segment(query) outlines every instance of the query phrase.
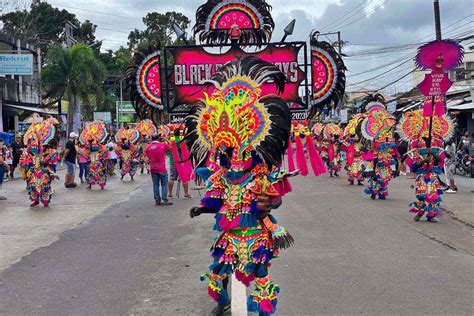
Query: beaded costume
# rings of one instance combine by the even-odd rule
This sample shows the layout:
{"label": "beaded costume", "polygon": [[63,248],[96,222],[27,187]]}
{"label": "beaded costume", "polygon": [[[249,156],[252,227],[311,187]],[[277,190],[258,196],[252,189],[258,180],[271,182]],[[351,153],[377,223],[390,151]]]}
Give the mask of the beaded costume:
{"label": "beaded costume", "polygon": [[136,128],[140,134],[139,149],[139,164],[142,175],[146,168],[148,175],[150,172],[150,164],[149,159],[145,153],[145,149],[151,141],[151,137],[155,134],[157,134],[157,129],[151,120],[148,119],[138,122]]}
{"label": "beaded costume", "polygon": [[356,114],[349,122],[344,131],[344,137],[343,146],[346,152],[348,181],[352,186],[356,180],[358,185],[361,185],[364,180],[363,175],[363,157],[362,159],[363,147],[362,138],[360,130],[360,126],[364,118],[364,114]]}
{"label": "beaded costume", "polygon": [[323,132],[324,140],[322,148],[327,154],[327,163],[329,171],[331,177],[335,176],[339,176],[338,173],[341,169],[341,159],[340,155],[341,149],[341,138],[343,131],[338,125],[333,123],[328,123],[324,128]]}
{"label": "beaded costume", "polygon": [[107,179],[105,159],[107,158],[107,151],[104,144],[106,141],[108,134],[104,122],[100,121],[95,121],[86,126],[86,127],[81,133],[79,139],[80,143],[84,146],[82,154],[87,156],[90,162],[88,165],[88,172],[86,172],[86,180],[89,188],[97,184],[102,190],[106,186]]}
{"label": "beaded costume", "polygon": [[115,138],[117,143],[117,147],[116,151],[118,155],[122,162],[121,179],[123,179],[125,175],[129,174],[132,181],[133,181],[137,171],[139,152],[138,146],[136,144],[138,141],[140,136],[139,132],[135,129],[128,129],[122,128],[116,133]]}
{"label": "beaded costume", "polygon": [[[378,101],[369,101],[366,107],[366,116],[361,125],[361,129],[362,135],[365,139],[370,141],[370,151],[364,154],[365,166],[364,174],[368,179],[368,186],[365,191],[373,200],[377,197],[384,200],[388,195],[388,185],[390,180],[397,175],[397,160],[399,157],[394,137],[395,118],[387,111],[384,104]],[[367,98],[372,98],[372,95]]]}
{"label": "beaded costume", "polygon": [[51,163],[54,161],[57,154],[53,149],[48,147],[48,143],[54,139],[56,131],[55,125],[60,123],[56,119],[50,118],[41,122],[33,122],[28,129],[24,136],[24,140],[27,147],[21,161],[21,165],[26,171],[26,180],[28,193],[32,202],[31,207],[36,206],[41,202],[45,207],[49,206],[51,199],[51,183],[52,179],[55,175],[51,168]]}
{"label": "beaded costume", "polygon": [[259,85],[272,79],[281,92],[285,78],[283,74],[273,65],[254,57],[245,57],[240,60],[227,63],[210,79],[216,90],[210,95],[205,94],[205,107],[195,107],[192,114],[186,118],[187,133],[186,138],[192,154],[198,163],[205,166],[197,170],[197,174],[204,179],[207,192],[201,202],[201,206],[192,208],[190,213],[191,217],[204,213],[215,213],[215,230],[220,232],[212,248],[212,254],[214,261],[210,266],[210,273],[202,275],[201,280],[208,280],[208,293],[220,306],[229,304],[230,300],[226,288],[230,275],[235,272],[237,279],[247,286],[254,280],[256,288],[248,297],[247,306],[249,311],[267,315],[275,312],[279,287],[270,280],[268,269],[270,260],[278,255],[281,248],[286,248],[292,244],[293,239],[285,229],[277,224],[270,211],[281,204],[281,195],[275,186],[285,178],[285,173],[278,168],[288,144],[291,118],[287,104],[277,96],[268,96],[261,98]]}
{"label": "beaded costume", "polygon": [[443,169],[445,157],[443,149],[443,140],[447,141],[452,137],[454,130],[454,124],[448,116],[433,116],[432,136],[430,149],[427,145],[429,126],[429,118],[423,116],[422,111],[406,112],[401,119],[397,127],[397,132],[403,139],[411,144],[411,149],[408,153],[408,157],[407,161],[416,176],[415,185],[415,193],[416,201],[410,204],[410,212],[415,213],[415,220],[419,220],[424,214],[429,222],[439,216],[443,210],[440,205],[442,201],[443,187],[443,183],[440,177]]}

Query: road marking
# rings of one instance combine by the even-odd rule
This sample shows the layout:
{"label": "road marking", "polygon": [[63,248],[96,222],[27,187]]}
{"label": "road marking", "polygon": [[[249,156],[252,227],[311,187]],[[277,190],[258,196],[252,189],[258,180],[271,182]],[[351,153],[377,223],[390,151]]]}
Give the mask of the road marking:
{"label": "road marking", "polygon": [[240,282],[236,279],[235,274],[232,274],[231,285],[231,295],[232,299],[231,304],[231,315],[236,316],[248,316],[247,309],[247,304],[246,287]]}

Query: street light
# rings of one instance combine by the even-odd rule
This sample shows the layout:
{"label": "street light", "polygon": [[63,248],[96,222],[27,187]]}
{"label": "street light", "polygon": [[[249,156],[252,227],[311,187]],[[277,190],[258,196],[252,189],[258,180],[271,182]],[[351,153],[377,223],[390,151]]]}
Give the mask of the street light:
{"label": "street light", "polygon": [[188,42],[186,38],[186,33],[179,27],[177,23],[173,23],[172,27],[178,39],[180,39],[184,41],[187,46],[188,44]]}
{"label": "street light", "polygon": [[292,35],[293,33],[296,21],[296,19],[294,19],[285,27],[284,32],[285,33],[281,41],[281,42],[285,42],[286,39],[288,35]]}

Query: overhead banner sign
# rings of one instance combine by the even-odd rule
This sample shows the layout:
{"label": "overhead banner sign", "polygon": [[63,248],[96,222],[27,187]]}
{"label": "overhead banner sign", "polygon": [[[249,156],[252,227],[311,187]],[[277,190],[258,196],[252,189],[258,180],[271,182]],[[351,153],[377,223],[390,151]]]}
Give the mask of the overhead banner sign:
{"label": "overhead banner sign", "polygon": [[[306,78],[305,70],[300,67],[298,63],[298,53],[305,44],[303,43],[286,43],[284,44],[269,44],[263,50],[256,52],[246,52],[237,47],[233,47],[224,53],[219,52],[215,54],[206,51],[203,46],[187,47],[174,47],[170,49],[171,53],[174,58],[174,65],[169,84],[174,88],[175,100],[174,105],[169,105],[171,111],[179,105],[186,104],[193,104],[197,101],[204,98],[204,92],[211,94],[215,88],[204,83],[210,79],[222,65],[237,58],[250,55],[274,64],[286,75],[287,79],[284,91],[279,95],[284,101],[305,105],[303,101],[304,97],[299,95],[300,86]],[[271,83],[261,85],[262,95],[277,94],[276,86]]]}
{"label": "overhead banner sign", "polygon": [[33,54],[0,54],[0,75],[33,75]]}

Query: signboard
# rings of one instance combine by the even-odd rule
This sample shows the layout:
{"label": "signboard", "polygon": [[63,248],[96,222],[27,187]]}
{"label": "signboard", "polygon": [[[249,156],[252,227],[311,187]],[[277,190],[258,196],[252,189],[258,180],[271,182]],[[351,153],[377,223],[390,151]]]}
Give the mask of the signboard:
{"label": "signboard", "polygon": [[0,54],[0,75],[33,75],[33,54]]}
{"label": "signboard", "polygon": [[[286,75],[287,79],[284,91],[279,95],[284,101],[300,104],[303,108],[307,108],[303,99],[299,94],[299,88],[303,81],[307,79],[305,66],[300,67],[298,60],[298,55],[301,49],[306,47],[304,42],[296,42],[292,43],[275,43],[266,45],[265,48],[255,52],[249,52],[243,51],[240,47],[232,46],[222,46],[221,50],[228,47],[227,52],[218,52],[214,54],[205,50],[206,46],[170,47],[165,48],[165,62],[167,59],[167,54],[172,54],[174,61],[173,71],[167,82],[167,88],[174,88],[174,94],[175,96],[173,105],[168,104],[169,113],[177,107],[184,104],[194,104],[199,100],[204,98],[204,92],[212,94],[214,87],[206,84],[206,81],[210,79],[222,65],[239,57],[251,55],[274,64]],[[266,83],[261,86],[262,92],[262,96],[272,94],[277,94],[275,85],[271,83]],[[257,47],[248,45],[246,49],[250,50],[250,47]]]}
{"label": "signboard", "polygon": [[111,124],[112,122],[111,112],[95,112],[93,113],[94,121],[102,121],[106,124]]}
{"label": "signboard", "polygon": [[120,114],[119,117],[118,121],[121,123],[129,123],[133,122],[133,118],[132,115],[128,114]]}
{"label": "signboard", "polygon": [[344,109],[340,111],[340,122],[343,123],[347,123],[348,121],[348,110],[346,109]]}
{"label": "signboard", "polygon": [[184,120],[186,116],[186,114],[169,114],[169,123],[174,124],[180,124],[184,123]]}
{"label": "signboard", "polygon": [[301,121],[307,120],[308,116],[308,112],[306,111],[291,111],[291,118],[292,120]]}
{"label": "signboard", "polygon": [[127,101],[123,101],[121,104],[120,101],[117,101],[119,106],[119,112],[124,113],[135,113],[135,110],[131,102]]}

